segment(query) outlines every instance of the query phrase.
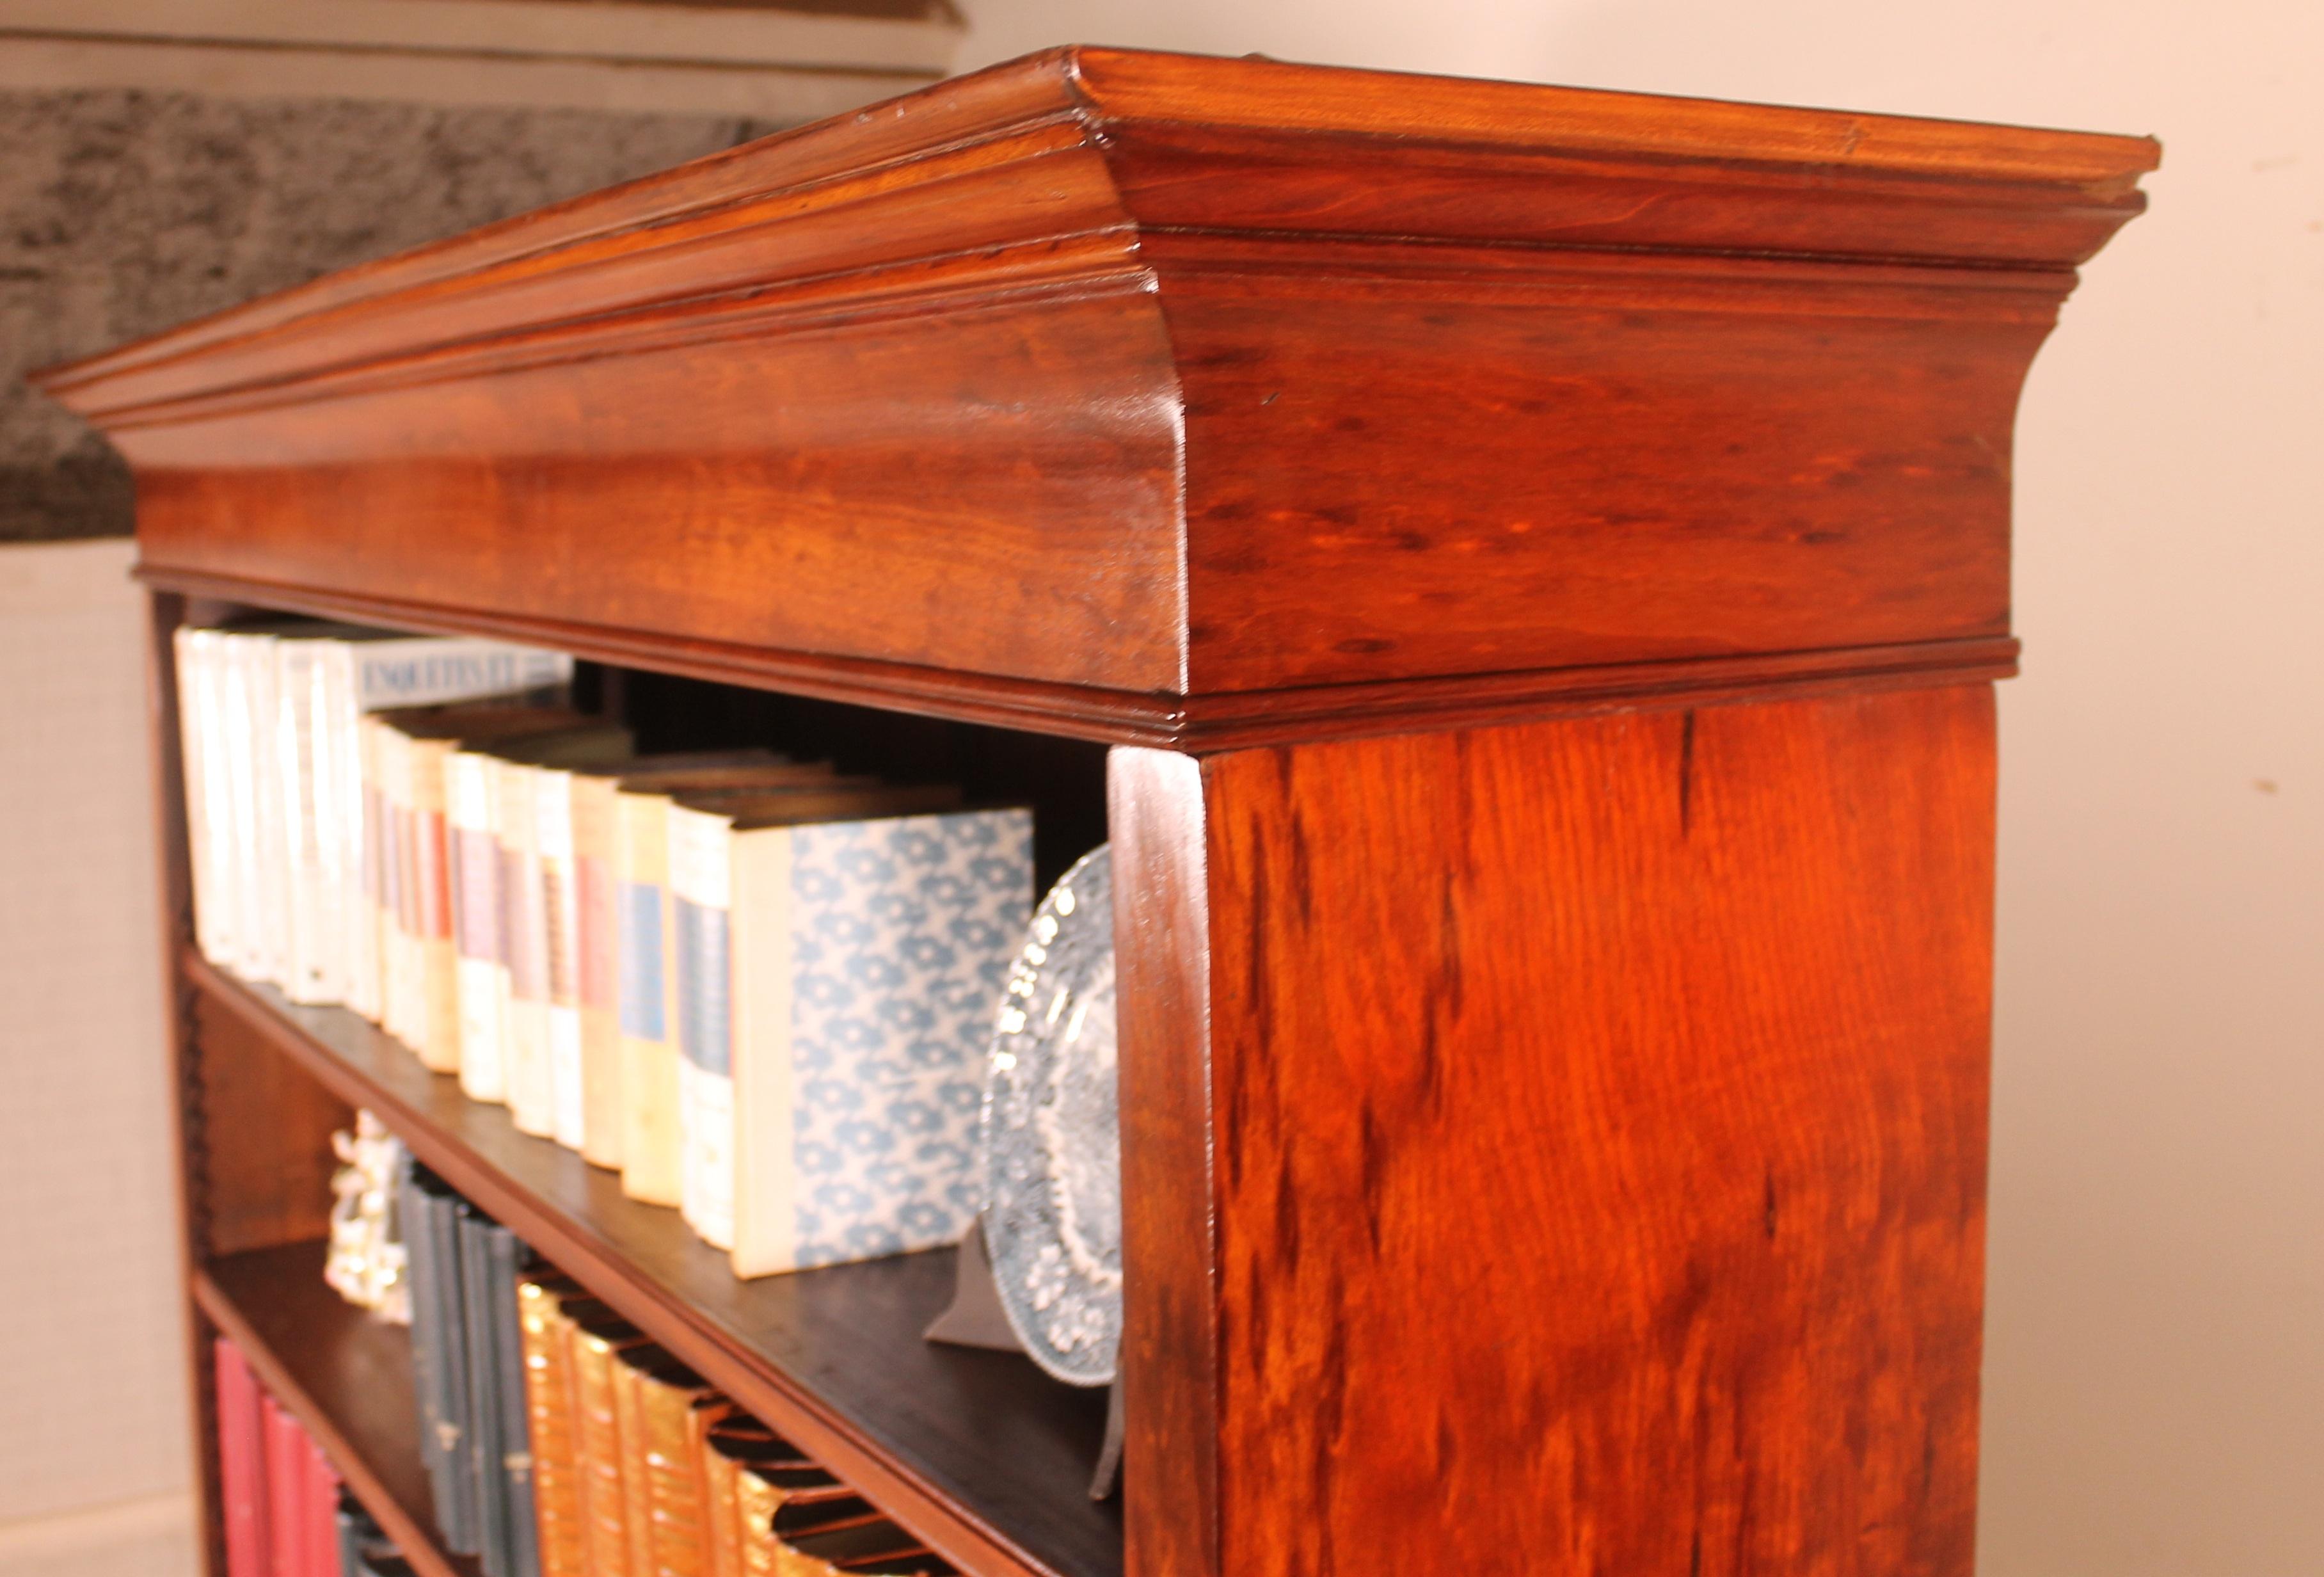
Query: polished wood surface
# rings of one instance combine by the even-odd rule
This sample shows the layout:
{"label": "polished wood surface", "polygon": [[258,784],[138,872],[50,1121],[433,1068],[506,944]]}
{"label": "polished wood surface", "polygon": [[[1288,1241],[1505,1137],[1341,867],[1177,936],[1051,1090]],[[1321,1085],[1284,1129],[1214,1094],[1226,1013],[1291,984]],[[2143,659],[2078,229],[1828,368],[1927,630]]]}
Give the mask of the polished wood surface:
{"label": "polished wood surface", "polygon": [[617,1177],[550,1141],[518,1134],[505,1109],[466,1099],[454,1078],[429,1073],[401,1044],[344,1009],[291,1007],[276,991],[232,980],[189,954],[183,966],[208,1005],[266,1038],[279,1057],[342,1100],[377,1112],[424,1164],[746,1408],[792,1439],[971,1572],[1047,1577],[1111,1577],[1122,1565],[1119,1506],[1092,1505],[1084,1491],[1103,1432],[1105,1397],[1056,1385],[1018,1355],[928,1344],[920,1334],[950,1299],[953,1254],[947,1250],[750,1281],[736,1280],[724,1255],[703,1246],[673,1212],[625,1198]]}
{"label": "polished wood surface", "polygon": [[196,1275],[193,1296],[203,1314],[242,1350],[267,1390],[293,1414],[420,1577],[477,1577],[476,1560],[451,1554],[438,1541],[432,1499],[421,1452],[408,1330],[381,1323],[340,1299],[322,1280],[327,1242],[321,1239],[230,1254],[213,1260]]}
{"label": "polished wood surface", "polygon": [[[2080,263],[2138,208],[2150,141],[1083,48],[1035,57],[307,287],[46,376],[48,388],[104,427],[137,469],[144,563],[156,583],[444,627],[536,630],[579,650],[649,651],[817,685],[823,693],[1122,741],[1219,748],[1388,726],[1427,706],[1397,687],[1480,683],[1508,715],[1553,714],[1587,677],[1673,663],[1661,688],[1714,695],[1806,657],[1826,673],[1893,672],[1902,652],[1957,651],[1956,678],[1985,675],[2007,632],[2007,472],[2015,392]],[[1388,687],[1368,704],[1330,698],[1338,687]]]}
{"label": "polished wood surface", "polygon": [[[453,1088],[351,1014],[290,1007],[203,965],[187,943],[172,723],[156,709],[191,1253],[200,1307],[263,1336],[216,1277],[309,1225],[292,1194],[328,1114],[366,1104],[484,1208],[978,1577],[1353,1577],[1456,1571],[1639,1577],[1969,1577],[1973,1545],[1992,874],[1992,680],[2010,674],[2008,491],[2016,392],[2080,267],[2140,208],[2151,140],[1074,48],[1036,56],[273,297],[44,377],[131,459],[165,697],[167,631],[185,597],[516,637],[630,669],[875,707],[842,732],[885,766],[919,752],[899,712],[982,724],[991,784],[1037,777],[1047,862],[1109,827],[1116,850],[1126,1223],[1126,1490],[1118,1508],[1083,1497],[1103,1410],[1005,1357],[923,1344],[950,1262],[936,1254],[741,1285],[674,1220]],[[619,683],[662,727],[666,679]]]}
{"label": "polished wood surface", "polygon": [[[1114,808],[1132,903],[1167,916],[1125,942],[1122,1067],[1133,1358],[1130,1485],[1136,1572],[1354,1576],[1418,1572],[1965,1577],[1972,1557],[1982,1278],[1994,778],[1989,686],[1692,709],[1229,754],[1202,765],[1149,754],[1119,769]],[[1215,1505],[1215,1530],[1176,1520],[1187,1500]],[[1186,1461],[1185,1441],[1214,1443],[1214,1460]]]}

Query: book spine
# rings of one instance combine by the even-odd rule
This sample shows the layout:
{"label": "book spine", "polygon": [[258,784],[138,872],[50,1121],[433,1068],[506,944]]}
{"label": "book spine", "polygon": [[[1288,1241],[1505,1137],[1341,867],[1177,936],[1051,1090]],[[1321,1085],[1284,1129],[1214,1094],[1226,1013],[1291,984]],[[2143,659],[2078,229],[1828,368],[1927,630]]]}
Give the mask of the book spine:
{"label": "book spine", "polygon": [[[798,1081],[793,1122],[779,1130],[764,1121],[750,1135],[753,1149],[788,1135],[795,1244],[790,1265],[802,1268],[900,1253],[959,1240],[981,1205],[977,1130],[993,1012],[1032,904],[1031,816],[1021,808],[821,823],[789,829],[793,907],[789,926],[803,955],[812,938],[814,975],[851,985],[844,994],[799,984],[791,997],[790,1057],[816,1077]],[[746,1186],[749,1200],[772,1199],[775,1179],[761,1171]],[[877,1166],[865,1163],[865,1139],[882,1145]],[[752,943],[754,969],[772,944]]]}
{"label": "book spine", "polygon": [[624,1165],[621,1027],[618,1014],[619,936],[615,875],[616,789],[609,779],[576,774],[571,780],[575,947],[583,1100],[582,1153],[592,1164],[615,1169]]}
{"label": "book spine", "polygon": [[411,1317],[412,1370],[420,1448],[441,1532],[447,1531],[451,1504],[447,1399],[448,1388],[441,1369],[443,1358],[440,1305],[429,1202],[408,1160],[399,1167],[396,1218],[405,1243]]}
{"label": "book spine", "polygon": [[730,1039],[733,1111],[731,1265],[744,1278],[791,1270],[798,1263],[799,1242],[794,1165],[795,1113],[792,1034],[795,959],[792,907],[792,828],[776,827],[725,835],[729,856],[731,944],[726,999],[731,1006]]}
{"label": "book spine", "polygon": [[461,1318],[469,1382],[466,1464],[477,1512],[477,1551],[485,1577],[512,1577],[510,1514],[497,1359],[497,1333],[494,1328],[490,1238],[493,1224],[463,1203],[455,1211],[461,1269]]}
{"label": "book spine", "polygon": [[363,906],[367,837],[364,750],[352,642],[326,642],[324,698],[327,735],[323,755],[331,779],[325,844],[343,974],[343,1001],[350,1010],[376,1021],[381,1012],[376,926]]}
{"label": "book spine", "polygon": [[782,1548],[773,1531],[773,1519],[783,1500],[782,1490],[745,1463],[736,1465],[734,1476],[734,1501],[742,1570],[745,1577],[784,1577]]}
{"label": "book spine", "polygon": [[541,892],[543,979],[554,1139],[567,1148],[583,1151],[586,1139],[586,1103],[580,989],[579,893],[576,870],[576,844],[573,817],[573,773],[541,768],[533,771],[534,824]]}
{"label": "book spine", "polygon": [[356,702],[362,711],[430,706],[567,685],[573,674],[573,659],[567,655],[484,639],[464,637],[410,637],[392,640],[355,642]]}
{"label": "book spine", "polygon": [[234,1344],[222,1337],[214,1341],[213,1354],[217,1383],[221,1502],[227,1577],[272,1577],[263,1412],[258,1381]]}
{"label": "book spine", "polygon": [[677,971],[678,1040],[680,1052],[681,1212],[698,1235],[714,1247],[731,1250],[733,1245],[735,1114],[732,1070],[731,825],[724,816],[673,805],[669,815],[669,874]]}
{"label": "book spine", "polygon": [[494,1223],[488,1231],[490,1322],[496,1373],[496,1395],[501,1415],[500,1441],[508,1509],[509,1566],[512,1577],[541,1577],[536,1501],[537,1489],[525,1377],[525,1355],[517,1292],[519,1278],[531,1255],[514,1233]]}
{"label": "book spine", "polygon": [[543,1138],[554,1137],[554,1094],[548,1044],[547,927],[535,819],[535,769],[519,762],[496,762],[497,788],[493,803],[501,872],[505,1012],[503,1024],[507,1102],[519,1131]]}
{"label": "book spine", "polygon": [[641,1376],[641,1405],[652,1568],[656,1577],[709,1577],[700,1450],[708,1425],[697,1421],[697,1407],[713,1399],[703,1388],[682,1386],[651,1374]]}
{"label": "book spine", "polygon": [[320,800],[328,788],[328,772],[317,760],[326,731],[319,724],[323,683],[319,642],[302,640],[275,641],[275,742],[280,814],[272,830],[280,844],[286,905],[284,992],[292,1002],[316,1005],[337,1000],[334,954],[339,939],[328,924]]}
{"label": "book spine", "polygon": [[384,1019],[384,983],[383,934],[386,925],[387,879],[385,870],[387,853],[386,801],[382,779],[385,724],[363,718],[357,731],[358,887],[350,930],[350,1008],[378,1023]]}
{"label": "book spine", "polygon": [[308,1480],[307,1442],[296,1421],[273,1398],[262,1393],[260,1400],[268,1499],[267,1544],[269,1570],[276,1577],[304,1577],[305,1532]]}
{"label": "book spine", "polygon": [[479,1555],[483,1546],[483,1514],[477,1489],[474,1424],[475,1416],[474,1365],[468,1343],[459,1216],[464,1204],[439,1183],[423,1189],[435,1280],[436,1329],[439,1343],[437,1370],[443,1387],[439,1430],[446,1462],[445,1496],[438,1501],[439,1526],[447,1546],[456,1554]]}
{"label": "book spine", "polygon": [[586,1549],[591,1577],[631,1577],[617,1395],[618,1346],[607,1337],[576,1328],[572,1339],[572,1358],[581,1461],[583,1464],[583,1505],[587,1522]]}
{"label": "book spine", "polygon": [[665,1206],[682,1203],[681,1059],[675,1040],[675,941],[668,885],[667,797],[622,792],[616,797],[615,872],[619,955],[618,1012],[621,1024],[623,1192],[631,1197]]}
{"label": "book spine", "polygon": [[710,1446],[706,1438],[701,1453],[704,1494],[705,1541],[712,1577],[743,1577],[735,1496],[735,1466],[732,1461]]}
{"label": "book spine", "polygon": [[439,1073],[457,1073],[460,1064],[459,1004],[449,838],[445,791],[445,763],[450,747],[443,741],[407,740],[404,745],[403,790],[410,805],[413,893],[412,914],[418,935],[411,1006],[413,1043],[424,1065]]}
{"label": "book spine", "polygon": [[382,922],[379,931],[379,1023],[391,1034],[412,1045],[409,1004],[413,938],[410,929],[414,866],[411,844],[413,832],[408,779],[410,741],[398,731],[385,727],[374,731],[382,815]]}
{"label": "book spine", "polygon": [[543,1577],[586,1577],[586,1529],[582,1513],[579,1457],[571,1406],[572,1379],[568,1327],[561,1318],[558,1294],[539,1279],[527,1279],[518,1285],[519,1326],[522,1347],[532,1471],[539,1566]]}
{"label": "book spine", "polygon": [[650,1472],[648,1467],[644,1404],[646,1379],[638,1367],[638,1360],[650,1360],[655,1350],[640,1347],[623,1357],[615,1369],[615,1403],[623,1499],[623,1518],[628,1569],[636,1577],[651,1577],[654,1572]]}
{"label": "book spine", "polygon": [[282,945],[281,872],[278,780],[275,748],[272,641],[263,634],[231,633],[221,636],[227,674],[229,749],[234,780],[235,845],[232,852],[237,885],[239,972],[251,980],[280,982]]}
{"label": "book spine", "polygon": [[337,1569],[337,1531],[335,1511],[340,1489],[340,1480],[318,1445],[310,1438],[306,1441],[308,1480],[303,1517],[304,1549],[303,1570],[316,1577],[327,1577]]}
{"label": "book spine", "polygon": [[500,861],[492,833],[491,801],[494,762],[480,753],[459,750],[446,758],[447,812],[451,830],[459,1070],[462,1089],[471,1099],[494,1102],[506,1099],[506,1078],[501,1055],[501,936]]}
{"label": "book spine", "polygon": [[224,960],[225,912],[216,895],[217,851],[211,830],[212,806],[207,763],[214,748],[208,742],[210,724],[206,710],[208,632],[183,624],[173,631],[172,644],[178,694],[180,757],[189,872],[193,899],[195,943],[204,957],[217,964]]}

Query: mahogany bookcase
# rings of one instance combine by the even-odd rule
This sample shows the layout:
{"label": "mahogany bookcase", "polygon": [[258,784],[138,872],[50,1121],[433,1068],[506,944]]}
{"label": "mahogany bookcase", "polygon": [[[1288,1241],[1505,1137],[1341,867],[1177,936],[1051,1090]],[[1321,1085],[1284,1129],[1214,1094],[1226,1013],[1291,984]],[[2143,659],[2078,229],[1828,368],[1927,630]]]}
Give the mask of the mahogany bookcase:
{"label": "mahogany bookcase", "polygon": [[[1982,1286],[1995,762],[1991,681],[2015,670],[2008,613],[2009,454],[2020,380],[2084,262],[2139,208],[2150,140],[1075,48],[1027,59],[295,290],[44,376],[132,462],[153,651],[193,1333],[230,1332],[429,1577],[469,1570],[431,1541],[401,1336],[341,1307],[318,1282],[327,1129],[368,1105],[460,1190],[975,1574],[1351,1577],[1380,1572],[1966,1574],[1972,1562]],[[350,1013],[296,1008],[205,966],[189,949],[168,631],[225,604],[528,640],[618,668],[809,697],[868,737],[908,715],[1091,769],[1024,776],[1039,807],[1115,844],[1127,1215],[1126,1494],[1105,1507],[1083,1493],[1103,1408],[1008,1356],[929,1348],[918,1336],[950,1277],[943,1252],[741,1285],[675,1219],[456,1091]]]}

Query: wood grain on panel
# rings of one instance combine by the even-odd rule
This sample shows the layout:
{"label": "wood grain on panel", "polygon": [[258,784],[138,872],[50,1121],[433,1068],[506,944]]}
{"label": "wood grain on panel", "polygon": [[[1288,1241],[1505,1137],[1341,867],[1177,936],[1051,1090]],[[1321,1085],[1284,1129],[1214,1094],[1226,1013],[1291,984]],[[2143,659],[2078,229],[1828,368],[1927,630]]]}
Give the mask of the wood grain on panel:
{"label": "wood grain on panel", "polygon": [[2151,141],[1183,57],[1074,49],[1037,56],[309,286],[45,376],[47,388],[103,427],[136,468],[144,564],[156,580],[459,628],[558,625],[589,650],[690,642],[881,702],[1144,742],[1196,742],[1202,702],[1245,703],[1241,741],[1348,732],[1311,725],[1318,688],[1479,681],[1554,712],[1557,675],[1652,663],[1818,659],[1844,671],[1885,672],[1898,650],[2006,640],[2008,447],[2016,389],[2080,263],[2139,208]]}
{"label": "wood grain on panel", "polygon": [[198,997],[193,1009],[201,1130],[207,1137],[204,1157],[209,1255],[226,1255],[327,1237],[333,1198],[329,1183],[337,1164],[329,1141],[334,1131],[352,1128],[354,1105],[285,1059],[240,1016],[219,1011],[214,1000]]}
{"label": "wood grain on panel", "polygon": [[1227,755],[1204,763],[1210,961],[1207,1022],[1216,1211],[1220,1563],[1162,1569],[1311,1575],[1525,1569],[1540,1573],[1966,1577],[1972,1551],[1980,1329],[1994,784],[1990,688],[1978,686],[1685,710]]}
{"label": "wood grain on panel", "polygon": [[1124,748],[1110,758],[1109,799],[1119,990],[1117,1001],[1125,1279],[1121,1369],[1127,1430],[1123,1465],[1126,1531],[1139,1577],[1219,1571],[1219,1286],[1211,1167],[1213,1130],[1208,1019],[1211,930],[1201,767],[1194,759],[1166,752]]}

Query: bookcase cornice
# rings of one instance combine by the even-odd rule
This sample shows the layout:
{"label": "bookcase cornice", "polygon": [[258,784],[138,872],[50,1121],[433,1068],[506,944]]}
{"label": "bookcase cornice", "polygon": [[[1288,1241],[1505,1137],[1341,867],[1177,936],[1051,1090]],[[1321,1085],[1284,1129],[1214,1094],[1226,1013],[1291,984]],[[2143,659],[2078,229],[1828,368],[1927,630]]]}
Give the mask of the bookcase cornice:
{"label": "bookcase cornice", "polygon": [[1185,57],[1054,51],[295,290],[44,376],[47,388],[112,435],[137,470],[143,562],[157,583],[258,583],[300,605],[386,609],[447,628],[555,622],[580,648],[695,642],[787,675],[819,665],[862,698],[1140,742],[1300,733],[1353,704],[1406,715],[1472,689],[1566,696],[1643,663],[1669,692],[1714,696],[1786,671],[1892,673],[1900,648],[1970,650],[1979,674],[2007,634],[2007,454],[2017,386],[2080,262],[2138,208],[2150,141]]}

